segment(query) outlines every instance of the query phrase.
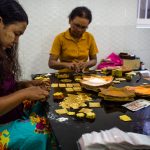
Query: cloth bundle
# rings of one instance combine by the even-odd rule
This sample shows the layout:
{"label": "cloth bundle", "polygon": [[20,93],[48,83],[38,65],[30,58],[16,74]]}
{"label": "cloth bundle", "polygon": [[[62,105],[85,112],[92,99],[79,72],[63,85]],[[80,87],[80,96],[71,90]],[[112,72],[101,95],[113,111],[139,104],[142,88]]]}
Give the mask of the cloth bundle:
{"label": "cloth bundle", "polygon": [[78,139],[79,150],[142,150],[140,149],[149,150],[150,148],[150,136],[146,135],[139,134],[130,132],[124,132],[119,129],[115,127],[116,128],[112,128],[112,129],[99,132],[94,132],[94,131],[90,133],[83,134],[79,140]]}
{"label": "cloth bundle", "polygon": [[122,66],[123,65],[123,61],[117,54],[113,53],[111,53],[105,60],[107,61],[104,61],[100,62],[100,63],[97,67],[97,69],[100,69],[109,67]]}

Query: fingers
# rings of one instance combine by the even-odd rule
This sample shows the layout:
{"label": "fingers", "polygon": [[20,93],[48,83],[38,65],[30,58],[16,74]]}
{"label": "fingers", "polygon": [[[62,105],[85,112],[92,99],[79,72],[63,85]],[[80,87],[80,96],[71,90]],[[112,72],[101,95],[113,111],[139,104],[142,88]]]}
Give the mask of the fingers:
{"label": "fingers", "polygon": [[50,90],[50,80],[44,80],[46,81],[38,80],[34,80],[35,82],[34,81],[34,86],[38,86],[42,89],[48,91]]}
{"label": "fingers", "polygon": [[86,62],[75,62],[71,63],[68,63],[68,66],[67,67],[72,70],[76,72],[76,73],[84,71],[86,68]]}
{"label": "fingers", "polygon": [[82,73],[85,73],[86,72],[84,67],[82,70]]}
{"label": "fingers", "polygon": [[40,85],[41,89],[48,91],[50,91],[50,86],[41,86]]}
{"label": "fingers", "polygon": [[76,64],[74,63],[71,64],[71,69],[74,70],[75,70],[76,66]]}
{"label": "fingers", "polygon": [[76,73],[80,72],[80,68],[79,65],[76,64],[74,72],[75,71]]}
{"label": "fingers", "polygon": [[45,90],[44,89],[43,94],[44,96],[48,96],[49,94],[49,92]]}
{"label": "fingers", "polygon": [[79,72],[80,72],[79,63],[75,62],[72,64],[74,64],[74,68],[73,69],[76,73]]}
{"label": "fingers", "polygon": [[87,68],[87,63],[86,62],[82,62],[80,66],[81,72],[84,73],[86,68]]}
{"label": "fingers", "polygon": [[50,81],[44,81],[44,83],[43,81],[44,85],[49,86],[50,85]]}
{"label": "fingers", "polygon": [[43,89],[39,86],[36,86],[35,88],[35,92],[34,90],[35,94],[37,94],[38,95],[40,99],[46,99],[44,98],[48,97],[49,93],[47,90]]}
{"label": "fingers", "polygon": [[48,98],[49,94],[49,92],[45,89],[43,89],[39,86],[34,86],[27,88],[21,91],[24,92],[25,98],[28,99],[32,101],[40,101],[38,100],[43,101],[44,101]]}
{"label": "fingers", "polygon": [[44,101],[46,101],[47,97],[48,99],[49,93],[49,92],[42,89],[40,93],[39,94],[39,98],[38,99],[43,102]]}
{"label": "fingers", "polygon": [[48,79],[44,79],[46,80],[33,80],[33,85],[36,86],[46,86],[50,85],[50,80]]}
{"label": "fingers", "polygon": [[34,80],[32,80],[32,84],[36,86],[42,84],[42,81],[38,79]]}

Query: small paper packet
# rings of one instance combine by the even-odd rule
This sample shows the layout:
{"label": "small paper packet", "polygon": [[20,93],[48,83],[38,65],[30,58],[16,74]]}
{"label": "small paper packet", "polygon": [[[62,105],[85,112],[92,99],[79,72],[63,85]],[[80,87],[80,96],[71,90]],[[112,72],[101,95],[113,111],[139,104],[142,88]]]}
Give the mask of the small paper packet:
{"label": "small paper packet", "polygon": [[150,101],[144,100],[145,99],[140,99],[129,103],[127,103],[123,105],[121,105],[132,111],[137,111],[143,108],[150,106]]}

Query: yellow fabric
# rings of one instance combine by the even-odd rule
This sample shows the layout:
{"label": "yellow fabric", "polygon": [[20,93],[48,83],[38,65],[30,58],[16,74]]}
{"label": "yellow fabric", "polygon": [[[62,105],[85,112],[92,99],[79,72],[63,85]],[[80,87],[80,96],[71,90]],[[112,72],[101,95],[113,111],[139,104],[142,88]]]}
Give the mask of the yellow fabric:
{"label": "yellow fabric", "polygon": [[79,41],[76,41],[70,34],[69,29],[65,32],[61,33],[57,36],[56,37],[53,43],[50,53],[52,55],[59,56],[60,61],[63,62],[74,62],[83,61],[87,61],[90,55],[91,56],[96,55],[97,52],[98,54],[98,49],[95,42],[94,38],[90,33],[86,32],[84,33]]}

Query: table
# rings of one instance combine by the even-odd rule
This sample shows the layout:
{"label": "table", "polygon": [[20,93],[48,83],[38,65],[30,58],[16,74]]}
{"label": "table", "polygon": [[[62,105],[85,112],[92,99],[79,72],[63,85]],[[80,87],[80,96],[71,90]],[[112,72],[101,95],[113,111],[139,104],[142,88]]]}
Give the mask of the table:
{"label": "table", "polygon": [[[95,108],[93,109],[96,114],[96,118],[94,121],[84,120],[79,120],[74,117],[65,115],[61,116],[55,113],[55,109],[58,109],[58,103],[53,100],[53,95],[54,89],[52,88],[50,92],[50,96],[48,100],[49,106],[47,110],[48,118],[50,122],[52,129],[53,132],[57,140],[58,146],[59,144],[59,149],[64,150],[78,150],[77,140],[81,137],[81,135],[85,133],[89,133],[93,131],[97,131],[109,129],[114,127],[118,127],[120,129],[124,131],[130,132],[134,132],[143,134],[150,135],[150,107],[145,108],[135,112],[130,111],[120,105],[124,104],[123,103],[111,102],[106,101],[102,101],[102,99],[98,97],[96,92],[86,91],[91,93],[94,100],[97,101],[101,102],[102,107],[100,108]],[[150,84],[150,81],[142,79],[137,83],[136,84],[137,77],[134,77],[132,81],[130,82],[123,82],[120,84],[116,84],[116,87],[122,87],[128,85],[139,85],[143,83],[147,83]],[[129,122],[124,122],[119,119],[119,116],[125,114],[131,117],[133,121]],[[59,122],[57,119],[61,117],[67,117],[68,119],[69,120],[63,122]],[[55,82],[57,80],[54,74],[51,77],[51,82]]]}

